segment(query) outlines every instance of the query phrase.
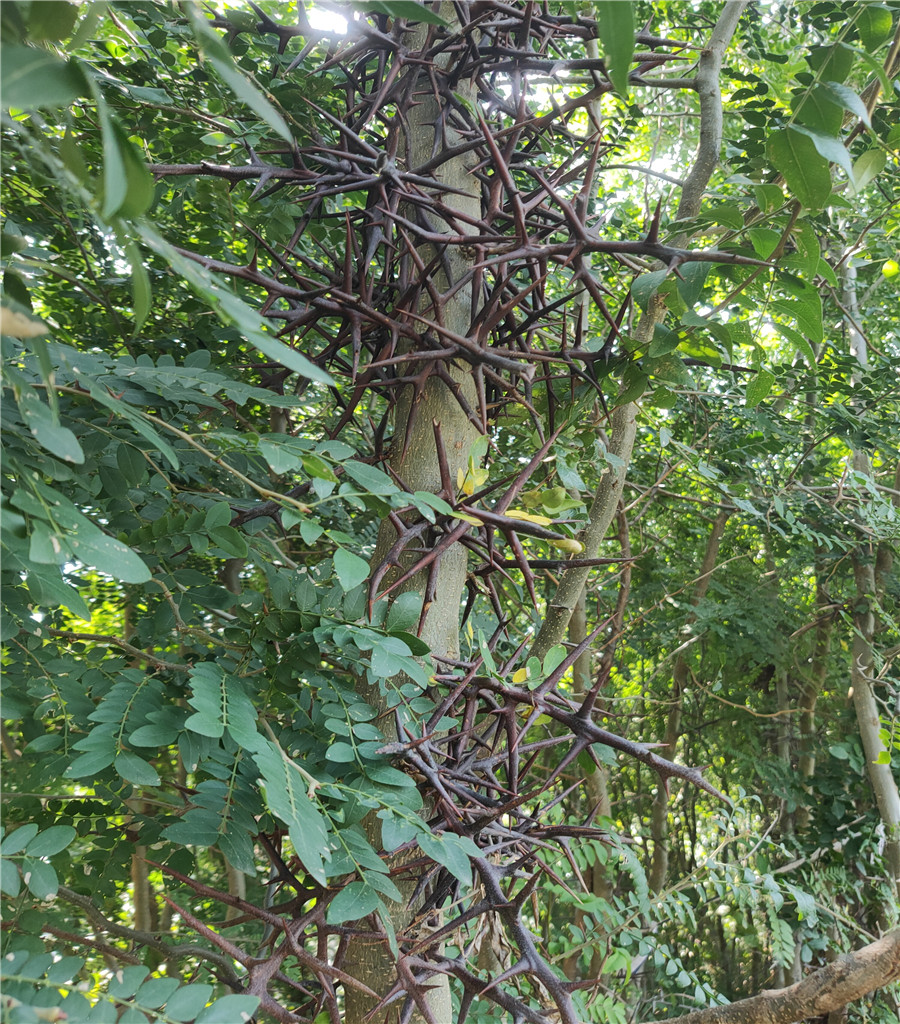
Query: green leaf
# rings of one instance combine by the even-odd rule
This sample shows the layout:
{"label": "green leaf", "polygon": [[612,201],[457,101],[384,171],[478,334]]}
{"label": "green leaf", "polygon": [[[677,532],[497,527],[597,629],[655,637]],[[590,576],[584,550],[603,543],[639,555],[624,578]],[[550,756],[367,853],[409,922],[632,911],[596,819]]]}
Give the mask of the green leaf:
{"label": "green leaf", "polygon": [[304,454],[301,459],[303,468],[312,478],[323,479],[332,482],[337,482],[337,478],[329,464],[317,456],[312,454]]}
{"label": "green leaf", "polygon": [[194,1024],[245,1024],[251,1020],[260,1001],[257,996],[237,995],[227,995],[215,1001],[211,1006],[204,1009],[196,1018]]}
{"label": "green leaf", "polygon": [[270,810],[288,826],[290,839],[295,852],[307,871],[321,884],[326,884],[325,860],[331,860],[328,848],[328,830],[324,819],[308,795],[309,779],[300,770],[296,763],[276,744],[263,740],[254,757],[263,779],[266,802]]}
{"label": "green leaf", "polygon": [[795,128],[788,128],[773,132],[770,136],[767,145],[769,156],[774,166],[784,177],[790,190],[803,206],[814,211],[822,209],[826,204],[831,194],[832,181],[828,163],[818,152],[812,138]]}
{"label": "green leaf", "polygon": [[48,863],[39,859],[34,859],[26,856],[21,863],[22,879],[32,894],[40,900],[46,900],[56,896],[59,886],[58,876],[54,868]]}
{"label": "green leaf", "polygon": [[642,363],[643,370],[660,380],[674,384],[689,387],[694,383],[690,373],[678,355],[672,353],[655,359],[647,358]]}
{"label": "green leaf", "polygon": [[123,543],[105,534],[91,523],[67,535],[67,541],[75,557],[84,564],[91,566],[122,582],[137,584],[147,582],[151,577],[150,570],[138,555]]}
{"label": "green leaf", "polygon": [[92,381],[79,379],[80,383],[87,388],[92,399],[108,408],[112,412],[126,420],[134,430],[149,441],[167,460],[174,469],[180,469],[180,461],[175,451],[157,432],[138,411],[129,406],[124,402],[107,393]]}
{"label": "green leaf", "polygon": [[140,223],[138,228],[145,243],[165,259],[173,269],[186,279],[198,294],[208,301],[221,319],[238,327],[250,343],[270,358],[285,367],[311,380],[326,384],[332,384],[332,377],[299,352],[266,333],[266,324],[262,317],[239,297],[220,284],[212,273],[178,252],[156,231],[145,223]]}
{"label": "green leaf", "polygon": [[424,656],[430,653],[430,648],[428,644],[420,638],[415,635],[403,630],[392,630],[390,635],[395,638],[403,642],[411,654],[418,657]]}
{"label": "green leaf", "polygon": [[6,857],[15,854],[22,853],[38,833],[38,825],[30,822],[15,829],[7,834],[0,843],[0,856]]}
{"label": "green leaf", "polygon": [[471,839],[447,833],[439,834],[420,834],[417,841],[425,854],[445,867],[465,886],[470,886],[472,881],[470,858],[480,856],[480,851]]}
{"label": "green leaf", "polygon": [[5,859],[0,861],[0,891],[11,897],[16,897],[19,893],[21,889],[21,877],[18,869],[14,862]]}
{"label": "green leaf", "polygon": [[110,996],[119,999],[127,999],[133,997],[150,972],[149,968],[141,964],[118,969],[108,982],[108,991]]}
{"label": "green leaf", "polygon": [[77,757],[66,769],[63,775],[67,778],[80,778],[91,775],[96,775],[104,769],[113,764],[116,755],[114,745],[109,749],[101,749],[91,750]]}
{"label": "green leaf", "polygon": [[326,748],[325,755],[326,759],[332,762],[339,763],[350,763],[356,761],[356,754],[353,747],[348,743],[342,741],[338,741],[331,744]]}
{"label": "green leaf", "polygon": [[632,283],[631,290],[632,296],[642,310],[646,310],[650,299],[656,292],[668,275],[669,271],[664,269],[642,274]]}
{"label": "green leaf", "polygon": [[[754,195],[762,213],[769,213],[781,207],[784,202],[784,195],[781,186],[776,184],[763,184],[753,186]],[[739,223],[735,226],[739,228],[743,227],[743,219],[739,217]]]}
{"label": "green leaf", "polygon": [[171,995],[175,993],[181,985],[177,978],[151,978],[141,985],[136,995],[136,1001],[142,1006],[154,1009],[162,1007]]}
{"label": "green leaf", "polygon": [[335,569],[342,589],[346,592],[352,590],[367,579],[369,574],[369,564],[358,555],[339,547],[335,552],[334,561]]}
{"label": "green leaf", "polygon": [[133,332],[136,336],[146,321],[150,312],[152,295],[149,277],[138,246],[134,243],[129,243],[126,247],[126,254],[131,265],[132,273],[132,290],[135,322]]}
{"label": "green leaf", "polygon": [[58,853],[70,845],[77,833],[73,827],[68,825],[59,825],[50,827],[37,835],[27,846],[27,852],[29,856],[38,857],[49,857]]}
{"label": "green leaf", "polygon": [[187,702],[198,711],[186,718],[185,727],[195,733],[213,738],[220,738],[225,730],[227,691],[226,677],[221,667],[213,662],[203,662],[190,669],[193,693]]}
{"label": "green leaf", "polygon": [[410,629],[418,623],[422,609],[423,595],[415,590],[401,594],[395,599],[389,608],[385,625],[385,629],[390,632]]}
{"label": "green leaf", "polygon": [[412,821],[395,817],[391,815],[382,820],[382,844],[387,852],[392,852],[415,837],[420,830]]}
{"label": "green leaf", "polygon": [[137,785],[144,785],[155,786],[160,784],[160,778],[154,767],[138,755],[128,751],[121,751],[115,758],[114,766],[119,775],[127,781]]}
{"label": "green leaf", "polygon": [[400,490],[387,474],[376,467],[353,460],[348,460],[343,464],[346,474],[368,492],[377,495],[391,495],[396,493]]}
{"label": "green leaf", "polygon": [[839,138],[821,133],[802,126],[798,125],[790,130],[807,135],[813,142],[818,153],[828,161],[838,164],[845,170],[852,183],[853,179],[853,173],[852,160],[849,152]]}
{"label": "green leaf", "polygon": [[891,10],[882,4],[874,3],[862,3],[856,9],[856,27],[865,48],[870,52],[874,52],[891,37],[893,29],[893,18]]}
{"label": "green leaf", "polygon": [[64,107],[70,105],[74,100],[87,94],[87,83],[79,65],[75,62],[66,62],[48,51],[34,47],[3,44],[0,49],[0,88],[4,107],[30,110],[42,107]]}
{"label": "green leaf", "polygon": [[781,313],[795,320],[806,338],[812,343],[816,344],[821,343],[824,337],[823,316],[823,310],[821,297],[817,292],[807,289],[802,296],[794,299],[780,299],[772,302],[771,307]]}
{"label": "green leaf", "polygon": [[170,997],[166,1004],[165,1016],[179,1022],[192,1021],[205,1006],[213,994],[213,987],[202,982],[183,986]]}
{"label": "green leaf", "polygon": [[869,112],[861,98],[855,91],[840,83],[834,82],[827,82],[824,86],[833,97],[833,102],[854,114],[866,127],[871,127]]}
{"label": "green leaf", "polygon": [[[154,193],[153,179],[136,144],[130,140],[117,122],[113,121],[112,128],[118,146],[122,164],[125,170],[126,184],[125,196],[115,212],[117,215],[127,218],[137,218],[147,211],[152,201]],[[149,292],[149,279],[145,286]]]}
{"label": "green leaf", "polygon": [[745,403],[748,408],[752,408],[759,404],[770,392],[775,380],[775,375],[769,371],[764,369],[760,369],[756,376],[752,378],[747,384],[745,391]]}
{"label": "green leaf", "polygon": [[79,465],[84,463],[84,452],[74,433],[68,428],[61,425],[49,406],[43,402],[32,388],[22,389],[17,396],[17,404],[24,420],[33,437],[45,450],[63,461]]}
{"label": "green leaf", "polygon": [[104,219],[108,220],[118,212],[126,200],[128,184],[125,161],[119,145],[119,135],[115,130],[106,103],[97,91],[97,109],[102,131],[103,155],[103,201],[101,214]]}
{"label": "green leaf", "polygon": [[887,162],[887,155],[882,149],[872,148],[864,153],[854,162],[852,179],[857,193],[861,191],[884,170]]}
{"label": "green leaf", "polygon": [[635,34],[633,4],[622,0],[603,0],[592,4],[592,13],[596,20],[597,30],[607,61],[607,72],[616,92],[623,96],[628,94],[628,77],[634,52]]}
{"label": "green leaf", "polygon": [[798,916],[800,920],[805,920],[810,927],[814,927],[818,919],[818,911],[816,905],[816,901],[814,896],[788,882],[785,882],[785,887],[791,894],[794,898],[798,911]]}
{"label": "green leaf", "polygon": [[542,672],[544,676],[549,676],[566,658],[567,654],[565,646],[561,644],[557,644],[548,651],[544,658],[542,668]]}
{"label": "green leaf", "polygon": [[831,45],[813,46],[806,58],[809,65],[817,74],[818,80],[842,83],[849,76],[855,61],[855,56],[852,48],[841,42]]}
{"label": "green leaf", "polygon": [[238,558],[245,558],[249,550],[246,540],[239,530],[230,526],[218,526],[209,530],[209,536],[215,545],[224,551],[229,557]]}
{"label": "green leaf", "polygon": [[777,322],[772,322],[777,331],[799,350],[807,360],[810,366],[816,366],[816,361],[815,352],[809,341],[799,332],[793,328]]}
{"label": "green leaf", "polygon": [[692,307],[698,304],[708,275],[712,264],[700,262],[694,262],[683,265],[680,269],[680,278],[676,279],[677,289],[687,306]]}
{"label": "green leaf", "polygon": [[230,52],[218,35],[209,27],[206,19],[190,4],[185,10],[191,23],[196,38],[201,48],[217,72],[238,98],[283,139],[290,144],[294,144],[294,138],[285,120],[272,104],[244,74],[236,65]]}
{"label": "green leaf", "polygon": [[348,921],[355,921],[369,914],[379,906],[380,900],[377,892],[364,881],[355,881],[350,883],[340,891],[328,905],[326,912],[326,920],[328,924],[338,924]]}
{"label": "green leaf", "polygon": [[207,510],[204,517],[204,525],[207,530],[211,530],[223,526],[229,525],[232,518],[232,511],[228,502],[220,501],[210,506]]}
{"label": "green leaf", "polygon": [[823,83],[818,83],[809,90],[805,90],[793,98],[792,105],[796,119],[811,129],[835,136],[841,129],[843,118],[842,106],[834,91]]}

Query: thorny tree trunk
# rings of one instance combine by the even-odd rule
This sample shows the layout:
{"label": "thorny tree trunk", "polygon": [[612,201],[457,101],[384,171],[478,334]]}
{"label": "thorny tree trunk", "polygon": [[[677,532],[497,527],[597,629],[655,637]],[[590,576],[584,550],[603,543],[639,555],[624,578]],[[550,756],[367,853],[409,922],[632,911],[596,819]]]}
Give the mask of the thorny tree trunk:
{"label": "thorny tree trunk", "polygon": [[[391,468],[411,491],[440,492],[442,487],[436,446],[435,425],[440,427],[451,480],[456,481],[457,470],[466,468],[469,452],[478,434],[456,397],[447,385],[432,375],[420,394],[410,384],[399,398],[395,415]],[[459,656],[459,616],[467,569],[467,549],[458,543],[444,553],[438,567],[433,601],[426,612],[421,636],[435,657],[455,659]],[[406,118],[406,166],[421,166],[437,151],[452,148],[460,139],[443,118],[427,76],[420,74]],[[385,943],[361,938],[351,940],[343,969],[381,995],[388,991],[396,978],[393,955]],[[469,166],[475,158],[460,155],[441,164],[440,180],[450,187],[469,191],[469,196],[444,194],[447,205],[476,221],[480,213],[480,187]],[[436,309],[425,295],[417,312],[430,319],[440,319],[447,328],[461,335],[467,334],[473,311],[472,287],[460,287]],[[445,247],[431,282],[437,293],[446,294],[469,271],[469,262],[458,247]],[[441,1024],[452,1019],[448,978],[432,979],[427,999],[435,1021]],[[345,1024],[361,1024],[375,1003],[356,989],[347,988]],[[477,404],[472,372],[467,366],[450,365],[448,369],[470,409]],[[365,688],[366,699],[380,711],[380,724],[388,739],[395,738],[393,718],[382,695]],[[382,522],[372,565],[379,565],[398,537],[390,521]],[[398,935],[412,923],[415,911],[403,904],[388,906]],[[453,90],[474,106],[478,98],[473,81],[458,81]],[[409,38],[410,51],[421,50],[427,37],[427,26],[421,25]],[[426,573],[419,574],[397,590],[424,592]],[[373,818],[369,822],[370,838],[379,849],[379,822]],[[407,900],[415,889],[415,878],[397,884]],[[418,249],[425,266],[435,255],[431,245]],[[453,6],[445,3],[439,12],[446,20],[453,20]],[[410,262],[405,273],[413,280],[420,271]],[[396,1020],[401,1003],[391,1008],[394,1015],[377,1020]],[[382,586],[389,585],[392,577],[388,574]]]}
{"label": "thorny tree trunk", "polygon": [[[432,422],[439,422],[453,480],[458,467],[464,467],[476,432],[446,385],[431,379],[417,400],[410,388],[397,405],[392,466],[410,490],[440,491],[440,485]],[[683,189],[677,216],[686,219],[699,213],[702,196],[718,160],[722,136],[722,118],[718,76],[723,55],[745,4],[744,0],[728,0],[700,60],[697,82],[702,118],[701,137],[696,161]],[[611,455],[609,471],[602,478],[590,510],[588,524],[581,537],[586,557],[595,557],[618,508],[635,439],[637,406],[628,402],[613,411],[608,449]],[[435,655],[454,658],[458,651],[458,621],[460,600],[465,583],[466,555],[460,545],[443,555],[433,604],[428,611],[422,635]],[[564,572],[530,653],[542,660],[549,649],[563,640],[571,617],[591,570],[574,566]],[[386,992],[395,976],[393,957],[384,943],[354,939],[343,967],[377,992]],[[427,85],[407,113],[410,165],[419,165],[431,156],[440,110]],[[466,164],[465,156],[444,162],[441,179],[448,185],[470,189],[471,201],[457,195],[447,197],[448,204],[477,218],[479,211],[477,183]],[[472,291],[464,286],[441,307],[446,326],[464,336],[472,314]],[[345,1024],[361,1024],[374,1003],[356,991],[348,988]],[[655,326],[666,314],[664,302],[654,297],[634,334],[648,342]],[[436,986],[428,993],[429,1006],[438,1024],[450,1021],[449,994],[445,986]],[[457,249],[451,246],[442,267],[449,268],[452,281],[458,280],[467,270]],[[451,371],[470,406],[474,406],[474,388],[470,372],[458,369]],[[394,529],[385,522],[380,533],[374,561],[378,562],[395,541]],[[410,912],[400,906],[390,909],[399,932],[410,919]],[[475,103],[477,99],[472,82],[456,82],[453,89]],[[447,125],[437,139],[438,146],[454,145],[453,131]],[[433,276],[438,291],[447,291],[449,283],[442,272]],[[450,20],[453,16],[452,5],[443,4],[440,13]],[[367,692],[367,699],[387,710],[378,696]],[[412,580],[420,590],[425,580]],[[426,264],[431,256],[423,252]]]}

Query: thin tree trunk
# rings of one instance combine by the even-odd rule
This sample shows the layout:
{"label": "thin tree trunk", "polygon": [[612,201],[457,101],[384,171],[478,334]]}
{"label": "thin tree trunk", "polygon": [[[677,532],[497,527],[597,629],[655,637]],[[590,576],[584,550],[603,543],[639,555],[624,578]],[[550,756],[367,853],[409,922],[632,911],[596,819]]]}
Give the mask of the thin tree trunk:
{"label": "thin tree trunk", "polygon": [[[700,56],[696,78],[700,107],[700,138],[693,166],[682,188],[675,219],[684,220],[696,217],[700,212],[703,195],[719,159],[724,127],[719,77],[724,54],[748,0],[727,0]],[[596,555],[615,514],[622,491],[636,436],[637,405],[632,401],[615,408],[612,417],[608,450],[613,457],[609,471],[602,476],[589,512],[588,524],[581,536],[585,558]],[[529,653],[542,660],[551,647],[562,641],[573,610],[590,573],[590,568],[573,567],[564,571],[557,589],[546,610],[545,617]],[[655,327],[665,316],[667,308],[660,296],[652,296],[634,331],[635,340],[642,345],[649,343]],[[682,245],[688,236],[680,235],[671,244]]]}
{"label": "thin tree trunk", "polygon": [[[877,604],[874,558],[874,552],[858,550],[854,555],[854,572],[857,592],[850,678],[854,704],[870,782],[885,831],[884,857],[896,898],[900,902],[900,793],[882,736],[881,719],[874,689],[873,644],[877,622],[875,609]],[[864,453],[854,455],[854,467],[866,473],[868,460]]]}
{"label": "thin tree trunk", "polygon": [[[830,615],[826,617],[827,607],[830,602],[821,579],[822,566],[817,566],[816,603],[817,624],[809,669],[801,685],[799,711],[799,772],[804,789],[810,799],[812,794],[811,783],[816,769],[815,742],[816,720],[815,714],[817,700],[826,680],[833,627],[833,619]],[[795,823],[798,831],[803,831],[809,826],[810,818],[809,807],[802,805],[796,810]]]}
{"label": "thin tree trunk", "polygon": [[[881,719],[874,687],[874,639],[878,626],[877,610],[883,585],[890,567],[892,556],[887,543],[857,546],[853,554],[856,595],[850,677],[854,704],[870,782],[885,831],[884,857],[897,901],[900,901],[900,791],[892,769],[889,752],[882,738]],[[856,325],[859,321],[855,268],[850,258],[843,265],[843,294],[851,353],[864,368],[868,363],[866,340]],[[869,477],[873,474],[869,458],[865,451],[855,451],[852,460],[852,469]]]}
{"label": "thin tree trunk", "polygon": [[[667,878],[669,859],[668,828],[668,794],[664,786],[658,785],[651,813],[651,835],[653,843],[653,853],[649,875],[649,884],[652,892],[661,892]],[[682,697],[689,678],[689,662],[683,650],[676,657],[673,672],[673,683],[665,734],[666,758],[673,759],[680,733],[683,710]],[[695,608],[706,595],[711,577],[715,567],[721,542],[730,512],[723,509],[717,515],[708,538],[699,576],[695,584],[691,603]],[[696,612],[692,611],[687,617],[686,627],[696,622]]]}

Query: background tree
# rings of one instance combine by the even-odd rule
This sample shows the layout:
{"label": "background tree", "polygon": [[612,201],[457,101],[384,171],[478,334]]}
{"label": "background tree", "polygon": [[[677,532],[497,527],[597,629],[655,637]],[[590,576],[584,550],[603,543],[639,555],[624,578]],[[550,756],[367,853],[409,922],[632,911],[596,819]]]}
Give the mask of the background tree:
{"label": "background tree", "polygon": [[2,855],[4,1014],[11,1019],[230,1021],[252,1014],[278,1021],[645,1020],[896,1019],[900,951],[897,912],[896,652],[898,450],[896,200],[897,5],[369,3],[290,9],[271,3],[212,8],[143,2],[3,4],[4,172],[4,750],[7,810]]}

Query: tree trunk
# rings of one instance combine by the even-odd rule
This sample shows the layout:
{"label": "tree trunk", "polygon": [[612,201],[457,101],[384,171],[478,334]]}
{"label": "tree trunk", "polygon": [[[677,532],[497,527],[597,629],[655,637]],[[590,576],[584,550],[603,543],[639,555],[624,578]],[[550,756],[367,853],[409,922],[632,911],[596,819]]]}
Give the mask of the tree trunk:
{"label": "tree trunk", "polygon": [[[884,856],[896,898],[900,901],[900,791],[892,769],[889,753],[882,737],[880,714],[874,688],[874,639],[878,626],[877,611],[880,594],[892,557],[887,543],[858,545],[853,555],[856,596],[850,677],[854,704],[870,782],[885,831]],[[848,257],[843,266],[843,294],[851,354],[855,355],[863,368],[868,362],[865,338],[856,326],[859,320],[855,268]],[[855,451],[852,461],[852,469],[869,477],[873,474],[869,458],[865,451]]]}
{"label": "tree trunk", "polygon": [[[390,467],[411,491],[438,493],[442,489],[434,428],[439,426],[451,479],[454,483],[459,469],[465,471],[470,450],[479,433],[461,406],[460,397],[471,408],[478,406],[472,372],[466,364],[448,366],[460,398],[437,376],[429,376],[420,392],[408,384],[396,403]],[[457,543],[444,552],[437,566],[433,601],[425,611],[421,636],[436,658],[456,659],[459,654],[459,616],[467,569],[467,550]],[[438,269],[429,277],[432,288],[441,295],[438,310],[425,290],[416,313],[461,335],[467,335],[476,297],[468,283],[449,294],[455,284],[469,272],[471,262],[459,246],[445,246],[438,255],[433,244],[419,246],[417,255],[426,266],[437,256]],[[406,153],[407,166],[414,167],[459,143],[460,137],[441,115],[441,108],[427,77],[412,63],[408,74],[419,74],[407,112]],[[380,995],[389,990],[396,979],[395,958],[384,941],[352,939],[343,968]],[[468,192],[468,196],[447,193],[440,197],[450,207],[477,222],[481,212],[480,187],[469,166],[474,157],[457,156],[442,163],[439,180],[452,188]],[[452,1018],[448,979],[439,977],[430,982],[426,1001],[436,1024],[448,1023]],[[353,988],[347,988],[345,1024],[362,1024],[376,1002]],[[381,728],[390,741],[395,725],[383,694],[363,684],[364,697],[379,710]],[[387,519],[381,524],[372,565],[379,565],[398,537],[394,527]],[[388,907],[398,935],[412,919],[412,911],[405,902]],[[427,572],[418,574],[392,594],[392,600],[404,592],[417,591],[425,595]],[[478,95],[472,80],[461,80],[453,84],[453,90],[474,106]],[[421,25],[407,38],[410,52],[421,51],[428,37],[428,26]],[[370,841],[380,849],[380,822],[371,816],[367,824]],[[415,888],[415,878],[398,879],[398,886],[407,901]],[[402,1004],[395,1004],[376,1020],[397,1021]],[[443,55],[435,60],[436,74],[447,71],[453,58]],[[448,22],[455,23],[453,4],[443,3],[439,13]],[[407,258],[407,275],[411,281],[420,273],[410,254]],[[385,578],[383,587],[396,579],[400,569]],[[430,225],[432,231],[450,230],[444,225]],[[409,376],[415,376],[423,367],[411,367]]]}
{"label": "tree trunk", "polygon": [[[669,854],[668,835],[668,794],[664,786],[658,785],[651,813],[651,834],[653,842],[653,853],[648,883],[653,892],[660,892],[665,884],[668,871]],[[680,651],[676,658],[673,673],[673,683],[665,733],[666,757],[673,760],[679,737],[683,710],[682,696],[689,679],[689,665],[685,651]],[[695,608],[706,595],[718,556],[719,549],[730,512],[721,509],[714,522],[707,543],[701,567],[701,572],[695,584],[692,603]],[[692,611],[684,624],[688,627],[696,621],[696,613]]]}
{"label": "tree trunk", "polygon": [[[807,796],[811,798],[811,782],[815,773],[816,761],[815,751],[816,703],[826,678],[833,626],[833,618],[826,612],[830,602],[822,582],[822,567],[817,565],[816,604],[817,622],[812,656],[808,671],[801,684],[799,715],[799,773]],[[809,806],[801,805],[794,816],[798,831],[803,831],[808,827],[810,819]]]}

